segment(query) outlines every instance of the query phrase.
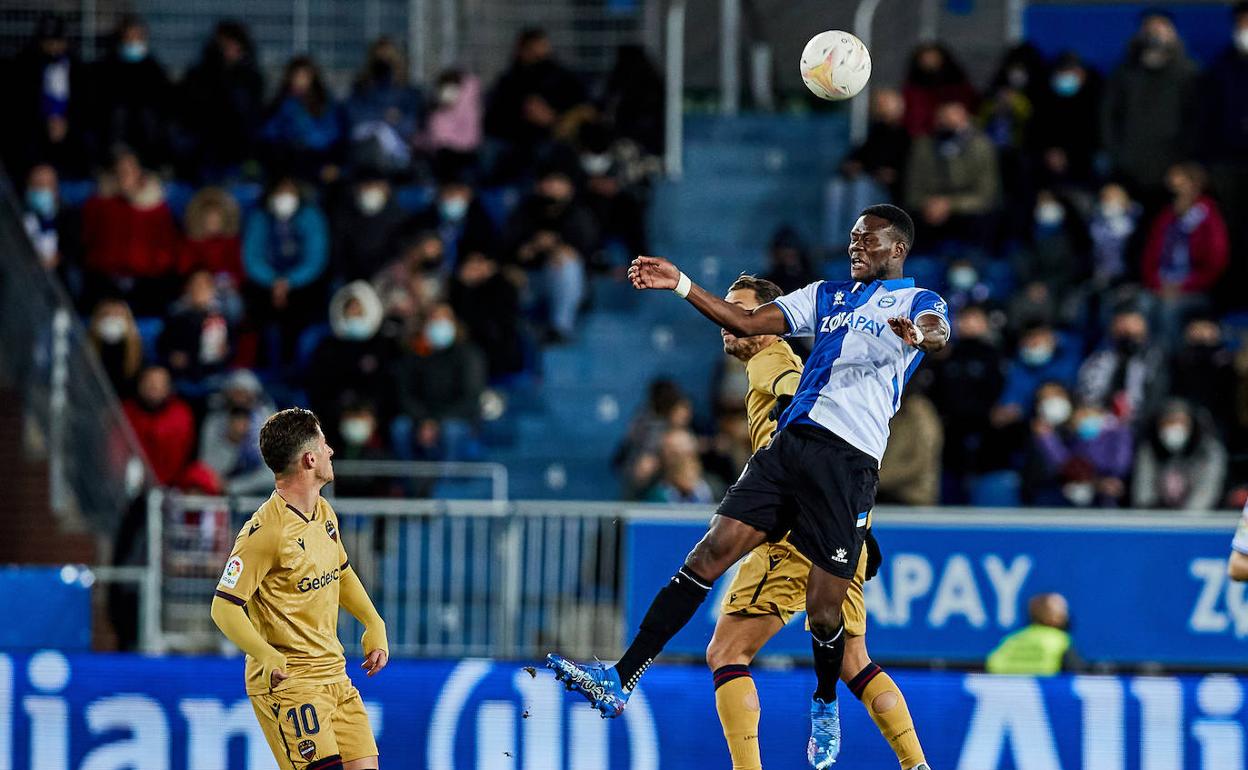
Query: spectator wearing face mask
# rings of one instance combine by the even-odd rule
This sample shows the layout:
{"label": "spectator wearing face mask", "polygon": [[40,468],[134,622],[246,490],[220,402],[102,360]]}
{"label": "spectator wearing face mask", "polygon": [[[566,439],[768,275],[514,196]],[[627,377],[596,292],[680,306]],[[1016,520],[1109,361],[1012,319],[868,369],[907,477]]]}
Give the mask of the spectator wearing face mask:
{"label": "spectator wearing face mask", "polygon": [[331,213],[333,273],[336,279],[344,281],[365,280],[371,279],[395,256],[403,239],[410,235],[411,219],[398,205],[391,185],[377,169],[364,169],[358,173],[350,195],[342,197]]}
{"label": "spectator wearing face mask", "polygon": [[1009,364],[1002,394],[991,415],[993,427],[999,428],[1020,422],[1029,416],[1036,392],[1042,383],[1053,381],[1070,388],[1075,380],[1080,360],[1077,346],[1062,338],[1049,326],[1035,326],[1025,331],[1020,339],[1016,359]]}
{"label": "spectator wearing face mask", "polygon": [[82,63],[70,48],[64,17],[46,12],[37,20],[33,38],[15,59],[6,82],[13,110],[6,121],[8,138],[4,147],[7,166],[16,176],[37,159],[47,161],[62,173],[86,176],[85,135],[89,128],[90,94],[85,85],[86,74]]}
{"label": "spectator wearing face mask", "polygon": [[243,263],[247,278],[246,295],[251,318],[271,337],[275,332],[277,345],[269,341],[270,360],[276,355],[279,361],[290,361],[297,337],[311,320],[322,311],[320,283],[328,265],[328,233],[324,215],[313,201],[302,197],[297,183],[290,176],[276,179],[264,197],[264,205],[253,211],[246,220],[243,236]]}
{"label": "spectator wearing face mask", "polygon": [[1213,510],[1219,503],[1225,478],[1227,457],[1225,448],[1210,425],[1206,416],[1181,399],[1174,399],[1164,405],[1146,431],[1137,451],[1132,490],[1134,504],[1138,507],[1177,510]]}
{"label": "spectator wearing face mask", "polygon": [[[1248,211],[1248,90],[1248,0],[1243,0],[1235,5],[1231,30],[1232,43],[1210,66],[1207,72],[1201,98],[1204,114],[1202,124],[1200,154],[1209,164],[1213,186],[1225,210],[1229,212]],[[1232,216],[1228,224],[1236,258],[1232,259],[1233,271],[1227,284],[1238,287],[1243,285],[1248,276],[1248,221],[1243,217]]]}
{"label": "spectator wearing face mask", "polygon": [[1044,183],[1056,185],[1065,182],[1077,185],[1088,185],[1094,178],[1093,160],[1100,147],[1100,126],[1099,115],[1102,87],[1101,77],[1094,71],[1086,67],[1077,52],[1066,52],[1060,55],[1037,97],[1035,117],[1032,124],[1033,144],[1039,156]]}
{"label": "spectator wearing face mask", "polygon": [[105,373],[118,396],[124,399],[132,394],[143,359],[143,343],[129,306],[121,299],[104,299],[97,304],[92,313],[88,333],[90,341],[103,367]]}
{"label": "spectator wearing face mask", "polygon": [[461,260],[449,287],[449,302],[467,330],[470,338],[484,353],[487,359],[489,378],[494,381],[521,373],[525,365],[518,292],[512,283],[504,277],[496,260],[481,252],[470,252]]}
{"label": "spectator wearing face mask", "polygon": [[604,260],[595,260],[597,266],[604,269],[628,262],[636,255],[648,252],[646,235],[645,206],[648,194],[643,181],[630,179],[626,167],[626,162],[617,151],[618,144],[607,125],[598,120],[584,123],[578,132],[577,159],[581,174],[581,192],[585,205],[594,217],[604,246],[613,247],[620,258],[610,265]]}
{"label": "spectator wearing face mask", "polygon": [[80,289],[79,258],[76,249],[81,237],[79,221],[74,213],[62,208],[59,193],[59,180],[56,170],[49,164],[38,164],[31,169],[26,181],[22,222],[42,266],[47,270],[56,272],[74,294]]}
{"label": "spectator wearing face mask", "polygon": [[136,396],[123,402],[123,409],[149,462],[156,479],[161,485],[202,491],[215,494],[220,492],[220,481],[207,466],[194,461],[196,435],[194,419],[190,407],[173,393],[172,382],[168,371],[161,366],[152,366],[143,370],[139,377]]}
{"label": "spectator wearing face mask", "polygon": [[441,301],[446,296],[447,280],[445,255],[441,239],[436,232],[424,231],[403,246],[398,257],[373,278],[372,285],[381,299],[385,318],[397,324],[406,332],[414,328],[433,305]]}
{"label": "spectator wearing face mask", "polygon": [[808,246],[797,231],[791,226],[786,224],[778,227],[771,236],[766,257],[767,266],[762,278],[776,284],[785,292],[795,291],[810,284],[818,279],[811,261]]}
{"label": "spectator wearing face mask", "polygon": [[617,47],[615,62],[602,87],[601,109],[604,119],[614,127],[619,137],[637,146],[642,154],[651,157],[662,156],[664,149],[664,83],[662,74],[643,46],[635,44],[627,44]]}
{"label": "spectator wearing face mask", "polygon": [[1131,42],[1125,59],[1111,75],[1101,107],[1101,134],[1114,171],[1122,176],[1150,202],[1159,198],[1167,169],[1184,158],[1193,148],[1197,93],[1197,73],[1195,65],[1188,57],[1170,16],[1164,12],[1150,11],[1143,15],[1137,35]]}
{"label": "spectator wearing face mask", "polygon": [[264,464],[258,449],[259,428],[275,408],[264,392],[258,378],[250,370],[236,370],[225,378],[219,391],[208,398],[208,411],[201,426],[199,453],[200,460],[214,471],[223,482],[229,494],[242,494],[261,492],[272,485],[272,474]]}
{"label": "spectator wearing face mask", "polygon": [[265,79],[258,62],[254,41],[246,26],[239,20],[221,20],[202,49],[199,60],[188,70],[179,87],[183,129],[188,135],[192,148],[183,154],[191,157],[206,180],[219,181],[238,175],[243,165],[255,157],[256,144],[264,112]]}
{"label": "spectator wearing face mask", "polygon": [[176,269],[180,246],[180,236],[160,180],[141,166],[138,157],[125,147],[115,150],[111,171],[101,179],[97,193],[86,202],[82,211],[83,242],[88,294],[95,297],[111,294],[124,296],[139,315],[158,315],[163,311],[177,282]]}
{"label": "spectator wearing face mask", "polygon": [[493,254],[500,248],[500,235],[496,224],[486,211],[470,183],[471,177],[465,172],[448,171],[440,180],[436,198],[430,206],[415,216],[412,227],[417,231],[432,231],[439,235],[450,267],[456,265],[461,255],[476,251]]}
{"label": "spectator wearing face mask", "polygon": [[435,103],[429,118],[426,132],[418,142],[425,150],[433,154],[435,167],[457,171],[469,169],[476,165],[477,156],[482,140],[482,110],[480,81],[477,76],[457,69],[444,70],[438,77],[435,86]]}
{"label": "spectator wearing face mask", "polygon": [[960,101],[941,104],[936,113],[935,128],[931,135],[918,138],[913,145],[908,164],[906,191],[907,205],[919,213],[918,220],[926,235],[920,236],[930,243],[951,239],[982,244],[989,229],[987,219],[998,206],[1000,184],[996,150],[987,136],[973,126],[969,111]]}
{"label": "spectator wearing face mask", "polygon": [[173,122],[173,87],[166,70],[151,52],[148,28],[139,16],[127,15],[122,18],[114,33],[111,48],[106,58],[96,65],[91,91],[95,105],[94,132],[97,158],[119,143],[129,146],[150,166],[158,169],[170,161],[170,127]]}
{"label": "spectator wearing face mask", "polygon": [[1188,320],[1184,329],[1182,345],[1172,357],[1170,394],[1212,414],[1214,425],[1224,439],[1233,435],[1238,422],[1235,408],[1237,381],[1233,354],[1229,348],[1220,323],[1211,316],[1198,314]]}
{"label": "spectator wearing face mask", "polygon": [[870,121],[865,141],[851,150],[841,165],[839,174],[829,182],[826,197],[828,214],[825,218],[824,244],[830,247],[842,247],[860,211],[867,206],[885,200],[901,200],[911,139],[904,123],[905,101],[897,89],[872,89]]}
{"label": "spectator wearing face mask", "polygon": [[304,380],[310,406],[322,419],[332,444],[336,445],[341,436],[336,433],[344,396],[349,395],[356,400],[366,400],[375,405],[383,421],[392,416],[391,383],[391,365],[397,352],[392,339],[379,333],[383,316],[381,300],[366,281],[355,281],[339,289],[331,299],[329,313],[332,334],[321,341],[313,355]]}
{"label": "spectator wearing face mask", "polygon": [[480,416],[480,399],[485,386],[486,364],[480,351],[462,335],[452,308],[444,303],[432,308],[422,328],[399,358],[394,377],[399,407],[410,427],[408,431],[414,438],[411,447],[419,457],[428,459],[466,460],[475,456],[475,428]]}
{"label": "spectator wearing face mask", "polygon": [[341,153],[346,137],[342,112],[327,88],[320,68],[311,56],[296,56],[288,62],[277,96],[270,108],[268,117],[260,133],[270,170],[281,168],[293,170],[297,177],[310,181],[332,182],[338,178]]}
{"label": "spectator wearing face mask", "polygon": [[931,133],[937,124],[937,113],[941,105],[951,102],[961,103],[968,113],[976,107],[978,96],[965,71],[945,47],[937,43],[926,43],[918,46],[912,54],[902,92],[905,104],[904,122],[911,136],[918,137]]}
{"label": "spectator wearing face mask", "polygon": [[949,265],[946,275],[946,290],[944,294],[951,308],[957,311],[970,306],[984,305],[992,300],[992,288],[983,279],[974,261],[970,259],[955,259]]}
{"label": "spectator wearing face mask", "polygon": [[364,68],[357,76],[351,95],[343,107],[350,145],[350,157],[353,165],[373,167],[388,176],[400,176],[409,173],[412,167],[412,144],[423,127],[426,112],[424,93],[407,81],[408,66],[400,48],[390,37],[381,37],[371,44]]}
{"label": "spectator wearing face mask", "polygon": [[[1028,497],[1033,504],[1055,504],[1060,502],[1044,494],[1043,486],[1058,486],[1063,503],[1079,507],[1118,507],[1126,497],[1126,481],[1131,471],[1133,448],[1132,433],[1129,426],[1095,403],[1084,403],[1074,408],[1068,420],[1056,425],[1048,419],[1058,415],[1040,413],[1040,398],[1032,424],[1036,469],[1030,474],[1032,491]],[[1058,398],[1055,388],[1041,389],[1037,396],[1049,399]],[[1054,403],[1046,407],[1052,412],[1060,411]]]}
{"label": "spectator wearing face mask", "polygon": [[931,506],[939,504],[942,472],[941,461],[945,437],[940,416],[926,393],[932,374],[923,371],[911,381],[899,407],[890,424],[890,435],[895,438],[889,444],[880,466],[877,500],[882,503],[890,502],[910,506]]}
{"label": "spectator wearing face mask", "polygon": [[1119,183],[1107,183],[1100,189],[1098,203],[1092,214],[1089,224],[1089,235],[1091,243],[1093,289],[1098,291],[1117,286],[1131,279],[1135,273],[1136,256],[1140,250],[1141,222],[1143,207],[1132,199]]}
{"label": "spectator wearing face mask", "polygon": [[1089,246],[1086,226],[1070,204],[1050,190],[1042,189],[1037,193],[1026,246],[1018,252],[1014,260],[1016,275],[1020,283],[1043,282],[1048,288],[1051,297],[1071,299],[1087,275],[1087,253]]}
{"label": "spectator wearing face mask", "polygon": [[1147,319],[1138,309],[1121,309],[1113,316],[1106,345],[1087,358],[1079,369],[1077,393],[1082,401],[1105,405],[1114,416],[1130,425],[1143,415],[1151,414],[1166,394],[1169,377],[1166,354],[1158,347],[1151,344]]}
{"label": "spectator wearing face mask", "polygon": [[566,173],[552,169],[542,175],[533,193],[521,202],[509,220],[507,229],[512,263],[523,270],[529,281],[526,300],[533,307],[544,301],[548,306],[549,339],[556,342],[570,338],[575,329],[576,318],[586,289],[585,261],[597,246],[598,232],[592,215],[575,198],[575,188]]}
{"label": "spectator wearing face mask", "polygon": [[[341,415],[335,433],[339,438],[334,445],[336,461],[372,461],[393,459],[385,440],[385,422],[378,414],[374,404],[349,394],[336,411]],[[334,483],[334,495],[342,497],[389,497],[404,496],[427,497],[427,490],[420,488],[414,490],[406,488],[404,481],[392,478],[338,473]]]}
{"label": "spectator wearing face mask", "polygon": [[197,271],[188,278],[183,295],[172,307],[158,344],[160,355],[175,381],[179,392],[186,398],[199,399],[215,388],[215,382],[224,370],[232,353],[234,331],[227,317],[213,277],[206,271]]}
{"label": "spectator wearing face mask", "polygon": [[1142,284],[1155,295],[1156,328],[1163,344],[1172,349],[1178,341],[1184,317],[1193,312],[1207,310],[1210,304],[1209,294],[1225,271],[1229,262],[1229,241],[1226,225],[1218,205],[1206,192],[1207,176],[1202,167],[1192,162],[1174,165],[1167,173],[1167,184],[1172,196],[1172,204],[1162,209],[1151,224],[1142,259]]}

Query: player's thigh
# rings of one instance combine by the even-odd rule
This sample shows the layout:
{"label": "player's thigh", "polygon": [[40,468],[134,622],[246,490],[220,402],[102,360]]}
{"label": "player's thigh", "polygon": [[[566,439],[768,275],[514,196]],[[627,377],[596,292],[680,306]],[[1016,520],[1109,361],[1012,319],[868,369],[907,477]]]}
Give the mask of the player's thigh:
{"label": "player's thigh", "polygon": [[333,716],[334,729],[345,770],[371,770],[379,767],[378,758],[379,753],[364,704],[358,690],[352,684],[340,684],[338,694],[338,704]]}
{"label": "player's thigh", "polygon": [[688,555],[686,561],[700,576],[709,580],[716,580],[744,555],[765,541],[765,533],[754,525],[717,514],[712,517],[708,530]]}
{"label": "player's thigh", "polygon": [[761,649],[785,624],[777,614],[724,614],[718,619],[712,639],[707,648],[707,661],[713,670],[726,665],[748,665]]}
{"label": "player's thigh", "polygon": [[795,547],[823,572],[846,581],[852,580],[859,566],[869,512],[873,508],[878,480],[878,467],[874,459],[833,437],[806,439],[803,448],[794,461],[802,467],[795,498],[798,511],[797,520],[790,538]]}
{"label": "player's thigh", "polygon": [[747,463],[742,475],[727,491],[716,512],[718,516],[746,524],[761,532],[771,534],[775,540],[785,533],[780,529],[787,529],[786,511],[792,510],[792,471],[782,460],[785,440],[792,442],[782,432],[772,444],[756,452]]}
{"label": "player's thigh", "polygon": [[327,686],[249,696],[251,703],[280,768],[284,770],[313,770],[340,754],[332,719],[337,707],[337,697]]}

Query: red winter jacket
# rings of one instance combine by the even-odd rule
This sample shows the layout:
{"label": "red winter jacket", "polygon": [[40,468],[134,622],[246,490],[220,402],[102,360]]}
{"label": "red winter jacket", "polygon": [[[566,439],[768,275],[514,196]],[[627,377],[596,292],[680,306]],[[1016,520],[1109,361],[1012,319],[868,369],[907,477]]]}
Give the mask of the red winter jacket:
{"label": "red winter jacket", "polygon": [[83,239],[86,265],[90,270],[116,277],[155,277],[174,273],[179,250],[180,235],[169,207],[163,200],[147,208],[140,208],[121,196],[90,198],[83,207]]}
{"label": "red winter jacket", "polygon": [[132,399],[127,400],[122,407],[161,485],[174,485],[189,466],[196,440],[193,416],[189,406],[178,397],[172,397],[157,411],[153,412],[145,409]]}
{"label": "red winter jacket", "polygon": [[186,238],[183,243],[179,258],[178,273],[187,274],[200,270],[205,270],[217,275],[224,273],[231,276],[236,286],[241,286],[244,277],[241,255],[241,242],[239,236],[227,236],[223,235],[197,239]]}
{"label": "red winter jacket", "polygon": [[[1225,222],[1216,203],[1207,196],[1203,196],[1180,218],[1172,206],[1167,206],[1158,214],[1151,227],[1142,257],[1141,276],[1146,287],[1159,292],[1167,281],[1165,273],[1168,269],[1183,277],[1178,282],[1182,293],[1200,293],[1212,287],[1229,265],[1229,239]],[[1173,262],[1176,248],[1182,241],[1186,241],[1188,258],[1185,265]]]}

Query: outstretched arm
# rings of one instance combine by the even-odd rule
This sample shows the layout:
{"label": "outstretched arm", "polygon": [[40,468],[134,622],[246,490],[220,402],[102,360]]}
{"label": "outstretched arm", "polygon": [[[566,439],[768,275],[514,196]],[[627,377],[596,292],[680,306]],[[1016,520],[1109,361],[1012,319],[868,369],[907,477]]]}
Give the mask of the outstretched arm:
{"label": "outstretched arm", "polygon": [[904,317],[889,318],[888,322],[892,331],[906,343],[926,353],[935,353],[942,349],[948,341],[950,335],[948,327],[939,316],[929,313],[920,314],[916,322]]}
{"label": "outstretched arm", "polygon": [[674,290],[687,287],[686,299],[705,317],[738,337],[746,337],[771,334],[780,335],[790,332],[782,310],[774,304],[768,303],[751,310],[729,303],[694,284],[671,262],[663,258],[640,256],[633,261],[629,269],[629,277],[635,289]]}

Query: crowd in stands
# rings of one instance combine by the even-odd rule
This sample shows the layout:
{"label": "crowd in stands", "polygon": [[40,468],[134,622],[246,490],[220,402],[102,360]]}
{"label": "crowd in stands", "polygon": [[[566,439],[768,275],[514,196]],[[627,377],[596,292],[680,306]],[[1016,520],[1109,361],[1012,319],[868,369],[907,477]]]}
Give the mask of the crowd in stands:
{"label": "crowd in stands", "polygon": [[[1248,2],[1234,7],[1225,49],[1201,72],[1188,56],[1172,19],[1163,11],[1146,12],[1118,67],[1101,74],[1070,52],[1049,60],[1028,43],[1009,50],[984,91],[975,87],[950,51],[935,42],[918,46],[899,90],[876,83],[866,141],[851,149],[828,191],[822,262],[786,227],[775,234],[764,273],[788,292],[821,277],[844,280],[847,233],[864,205],[892,200],[912,212],[919,232],[906,272],[949,299],[955,326],[952,345],[927,361],[908,385],[881,468],[879,501],[911,505],[952,504],[1203,509],[1243,505],[1248,479],[1248,305],[1241,289],[1248,272],[1248,26]],[[736,478],[742,458],[718,465],[729,434],[743,422],[744,372],[730,359],[715,387],[716,427],[693,441],[684,396],[659,382],[617,457],[628,497],[705,502]],[[710,481],[711,495],[684,476]]]}
{"label": "crowd in stands", "polygon": [[645,247],[647,197],[662,139],[661,80],[639,47],[622,47],[612,73],[591,83],[559,63],[544,32],[533,28],[519,35],[511,64],[490,89],[474,73],[450,68],[428,83],[411,81],[402,50],[389,38],[376,40],[349,88],[335,89],[313,55],[294,56],[275,83],[262,69],[247,26],[223,20],[210,33],[198,60],[178,77],[163,66],[142,18],[126,16],[111,33],[102,59],[83,63],[70,43],[63,18],[42,16],[27,47],[3,67],[15,109],[0,129],[0,155],[24,202],[24,223],[43,265],[62,279],[161,483],[209,492],[250,489],[266,477],[255,443],[260,423],[277,404],[313,407],[341,458],[476,459],[482,451],[477,434],[485,389],[519,387],[533,376],[539,346],[566,342],[589,299],[589,276],[612,272]]}

